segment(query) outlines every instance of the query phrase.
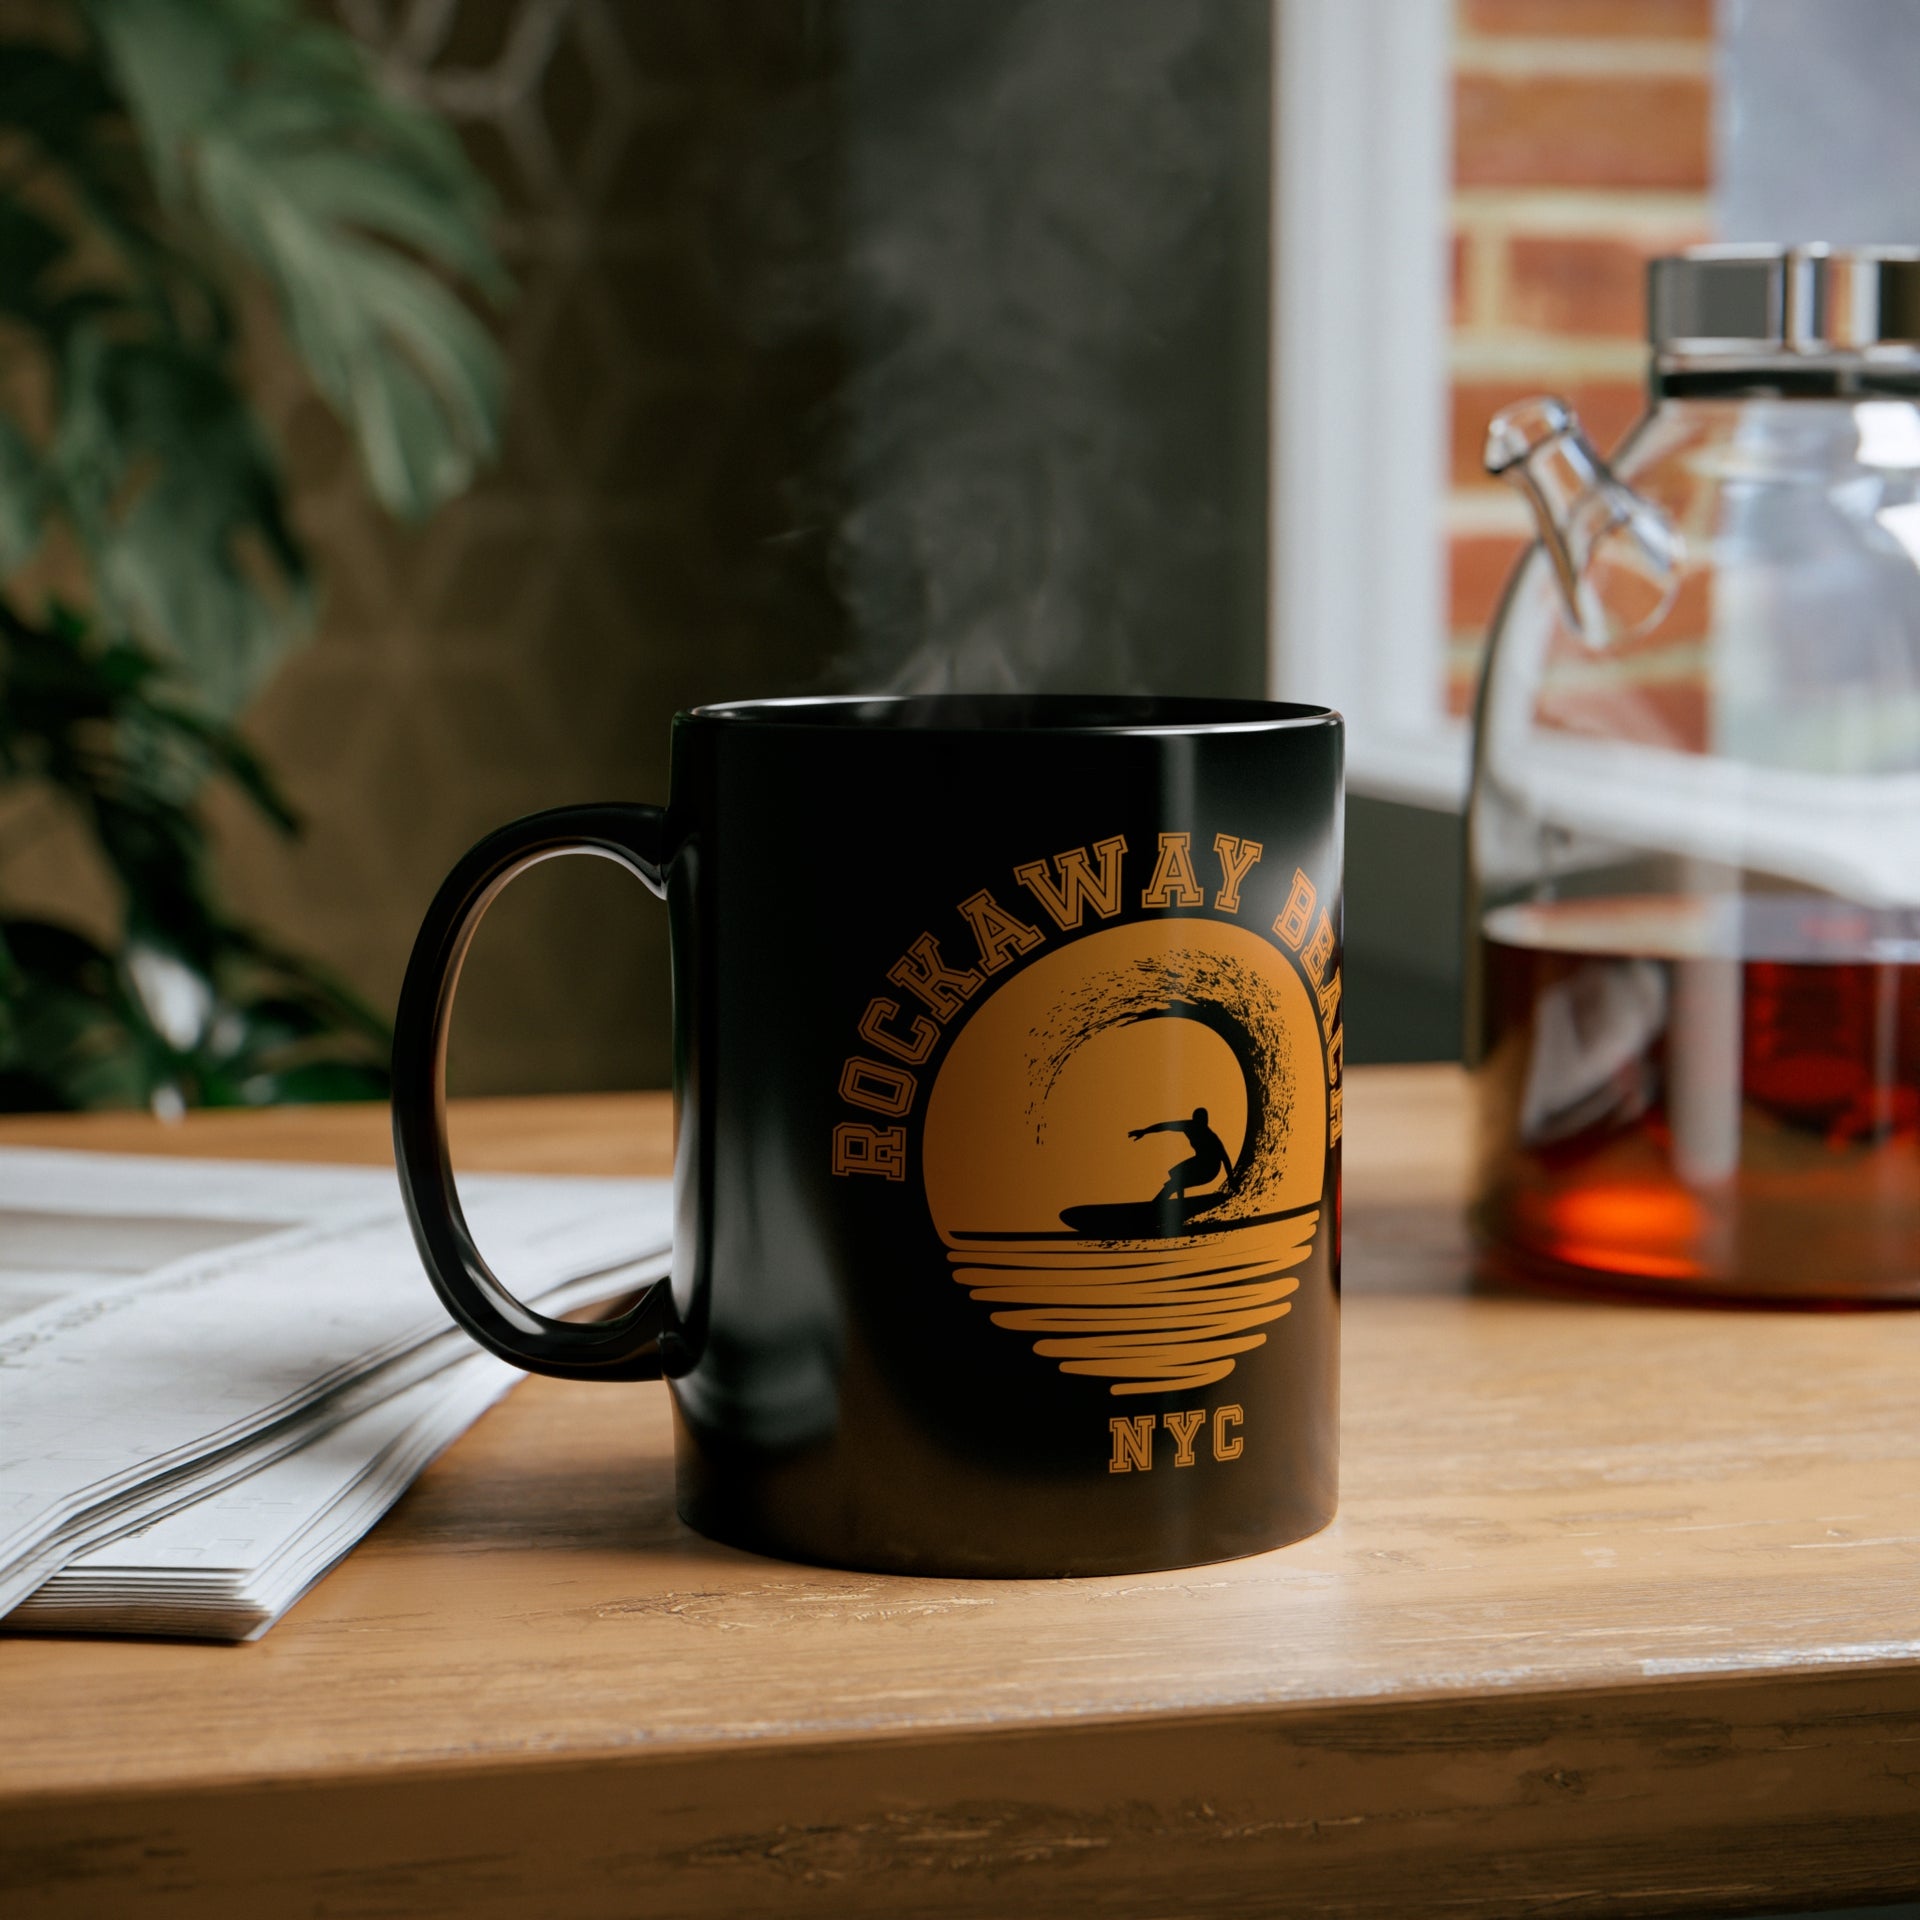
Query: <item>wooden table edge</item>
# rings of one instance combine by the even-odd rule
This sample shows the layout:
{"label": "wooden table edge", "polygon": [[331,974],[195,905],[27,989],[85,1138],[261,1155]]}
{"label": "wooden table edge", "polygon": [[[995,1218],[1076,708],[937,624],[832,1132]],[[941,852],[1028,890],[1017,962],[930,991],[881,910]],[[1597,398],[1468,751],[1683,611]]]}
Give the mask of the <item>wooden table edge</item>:
{"label": "wooden table edge", "polygon": [[1920,1661],[1887,1658],[1651,1675],[1633,1686],[1523,1681],[1492,1691],[1464,1686],[1411,1688],[1386,1697],[1362,1691],[1223,1705],[1144,1706],[1065,1715],[1013,1715],[874,1726],[818,1725],[772,1728],[754,1735],[673,1733],[612,1743],[493,1749],[450,1758],[443,1754],[401,1755],[310,1766],[217,1768],[162,1779],[101,1776],[86,1785],[0,1788],[0,1810],[173,1796],[463,1779],[754,1758],[812,1756],[905,1747],[947,1748],[1029,1738],[1074,1741],[1145,1729],[1280,1736],[1311,1723],[1378,1725],[1399,1716],[1492,1713],[1543,1723],[1564,1718],[1623,1721],[1686,1709],[1733,1692],[1764,1706],[1796,1694],[1812,1704],[1823,1686],[1839,1685],[1910,1694],[1920,1739]]}
{"label": "wooden table edge", "polygon": [[1464,1700],[1444,1695],[1253,1713],[1181,1712],[758,1740],[542,1753],[67,1796],[17,1796],[0,1803],[0,1885],[47,1894],[22,1916],[130,1910],[98,1904],[107,1887],[185,1893],[185,1902],[138,1909],[194,1916],[391,1911],[396,1880],[419,1891],[419,1911],[481,1917],[552,1913],[773,1916],[896,1911],[909,1874],[915,1914],[1139,1912],[1404,1914],[1420,1907],[1474,1914],[1750,1912],[1778,1904],[1784,1885],[1831,1906],[1901,1898],[1920,1886],[1920,1836],[1912,1788],[1883,1765],[1888,1742],[1920,1744],[1920,1671],[1865,1663],[1843,1674],[1663,1680],[1640,1689],[1548,1689]]}

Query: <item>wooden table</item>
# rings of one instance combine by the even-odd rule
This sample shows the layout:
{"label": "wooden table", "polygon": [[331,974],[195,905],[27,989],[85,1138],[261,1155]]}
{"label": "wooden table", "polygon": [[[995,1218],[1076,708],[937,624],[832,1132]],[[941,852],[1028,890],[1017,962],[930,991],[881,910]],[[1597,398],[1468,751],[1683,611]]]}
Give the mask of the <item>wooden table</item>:
{"label": "wooden table", "polygon": [[[1467,1120],[1458,1076],[1439,1069],[1355,1072],[1350,1095],[1343,1507],[1326,1534],[1270,1556],[1190,1572],[1061,1583],[878,1578],[777,1564],[704,1542],[674,1519],[663,1389],[528,1382],[437,1465],[371,1539],[258,1646],[0,1640],[0,1913],[36,1915],[842,1915],[1609,1914],[1732,1911],[1910,1897],[1920,1886],[1920,1314],[1790,1315],[1640,1309],[1470,1295],[1458,1208]],[[659,1097],[476,1104],[460,1114],[461,1159],[473,1167],[664,1171],[669,1118]],[[3,1124],[0,1138],[126,1149],[375,1160],[385,1156],[381,1115],[340,1110],[205,1118],[170,1130],[137,1118]]]}

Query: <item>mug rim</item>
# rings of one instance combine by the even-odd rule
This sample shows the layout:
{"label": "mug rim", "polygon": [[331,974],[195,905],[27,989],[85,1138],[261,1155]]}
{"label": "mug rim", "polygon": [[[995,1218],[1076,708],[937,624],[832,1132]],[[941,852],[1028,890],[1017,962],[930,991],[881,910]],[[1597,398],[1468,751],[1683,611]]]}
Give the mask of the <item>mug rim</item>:
{"label": "mug rim", "polygon": [[1339,711],[1315,704],[1244,698],[1176,695],[1038,693],[805,695],[713,703],[677,713],[676,724],[701,723],[727,727],[829,732],[1050,735],[1177,736],[1301,731],[1344,724]]}

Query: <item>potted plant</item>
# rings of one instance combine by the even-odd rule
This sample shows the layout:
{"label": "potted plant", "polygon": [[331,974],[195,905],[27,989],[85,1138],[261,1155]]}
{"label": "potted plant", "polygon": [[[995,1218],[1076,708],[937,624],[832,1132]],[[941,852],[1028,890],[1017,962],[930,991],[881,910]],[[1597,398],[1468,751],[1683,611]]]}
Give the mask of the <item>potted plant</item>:
{"label": "potted plant", "polygon": [[289,833],[295,817],[235,727],[243,706],[312,626],[316,594],[277,460],[240,377],[243,303],[257,286],[318,393],[350,430],[369,487],[392,514],[421,518],[465,488],[496,449],[502,408],[502,362],[490,334],[455,285],[489,298],[504,292],[484,191],[448,126],[381,87],[358,43],[288,0],[56,0],[0,44],[0,803],[32,790],[79,818],[121,903],[113,939],[6,909],[5,835],[0,832],[0,1107],[222,1104],[376,1095],[386,1084],[385,1022],[325,972],[235,919],[218,896],[199,804],[208,781],[226,780]]}

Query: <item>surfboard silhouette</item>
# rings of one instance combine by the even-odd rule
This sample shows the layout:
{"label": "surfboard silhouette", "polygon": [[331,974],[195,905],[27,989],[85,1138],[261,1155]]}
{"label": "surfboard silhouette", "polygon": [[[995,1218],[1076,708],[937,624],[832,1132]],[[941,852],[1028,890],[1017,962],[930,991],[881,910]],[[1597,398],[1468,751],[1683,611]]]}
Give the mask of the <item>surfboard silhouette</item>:
{"label": "surfboard silhouette", "polygon": [[[1160,1193],[1144,1201],[1079,1205],[1062,1209],[1058,1218],[1074,1232],[1106,1240],[1174,1237],[1189,1231],[1190,1224],[1224,1201],[1232,1185],[1233,1166],[1223,1143],[1211,1129],[1206,1108],[1198,1107],[1186,1118],[1165,1121],[1131,1130],[1128,1137],[1137,1140],[1156,1133],[1183,1136],[1195,1152],[1170,1169]],[[1222,1186],[1211,1185],[1228,1175]],[[1195,1187],[1211,1189],[1193,1193]]]}
{"label": "surfboard silhouette", "polygon": [[1198,1196],[1169,1196],[1145,1201],[1079,1205],[1062,1209],[1058,1218],[1075,1233],[1104,1240],[1166,1238],[1189,1232],[1196,1221],[1204,1225],[1204,1215],[1226,1198],[1224,1190]]}

